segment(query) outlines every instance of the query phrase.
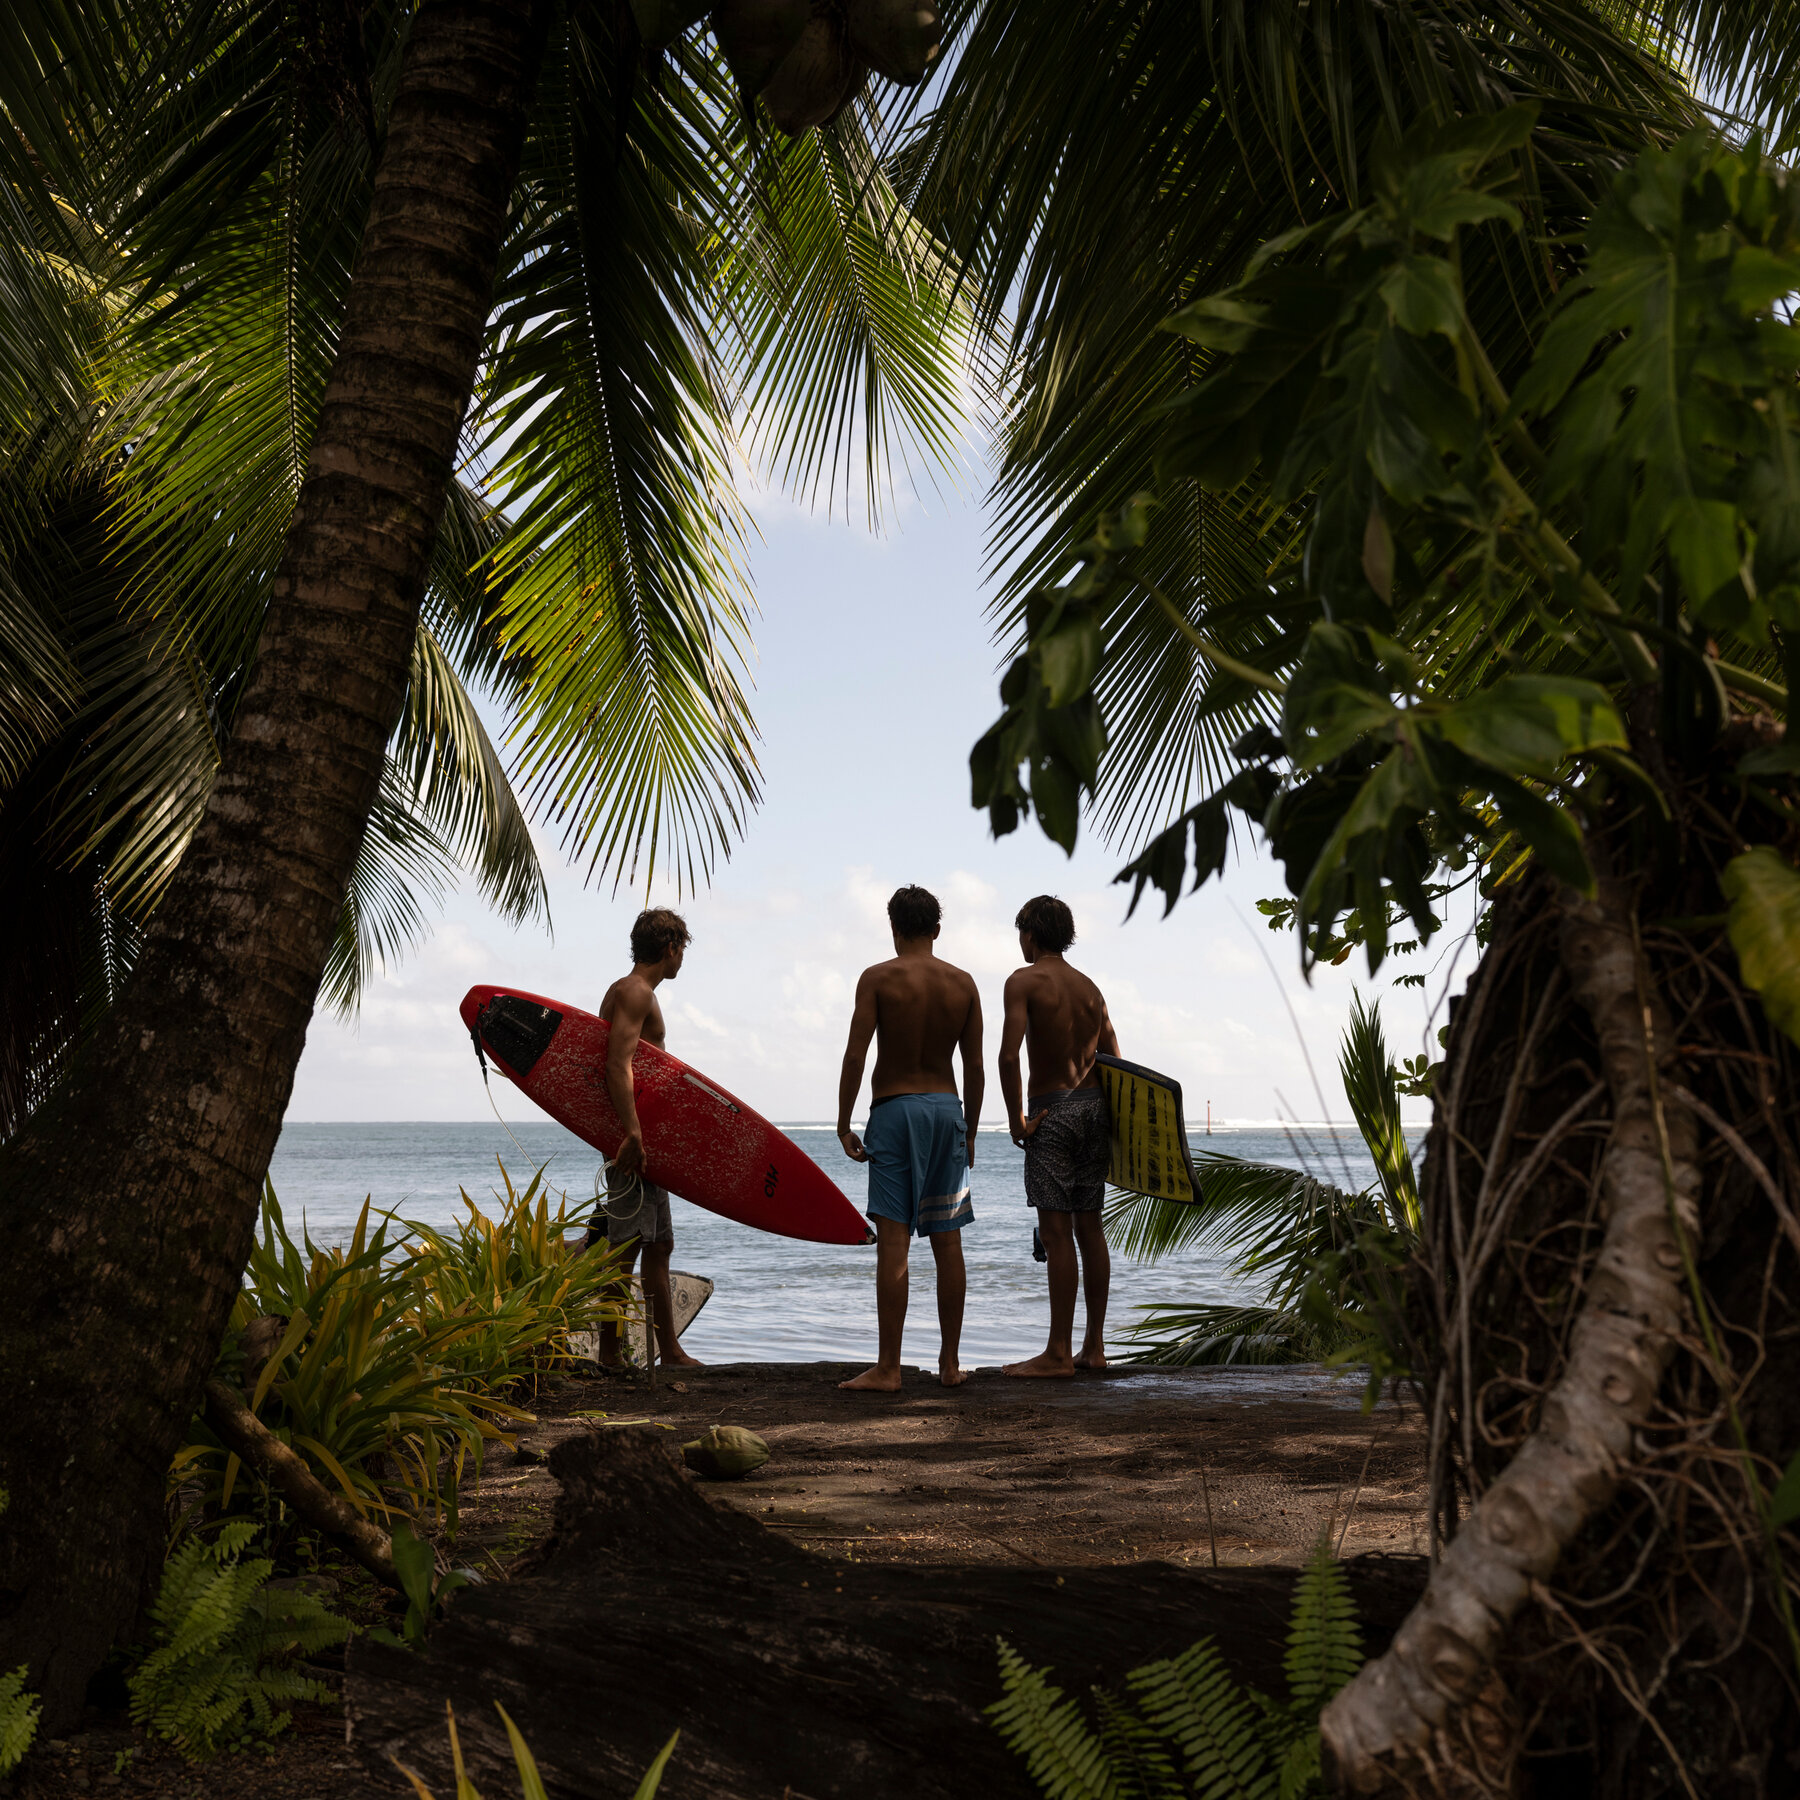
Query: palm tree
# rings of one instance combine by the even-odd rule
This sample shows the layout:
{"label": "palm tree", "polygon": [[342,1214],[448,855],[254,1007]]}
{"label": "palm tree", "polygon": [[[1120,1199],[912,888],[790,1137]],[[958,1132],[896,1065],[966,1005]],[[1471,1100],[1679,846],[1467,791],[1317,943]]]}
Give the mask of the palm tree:
{"label": "palm tree", "polygon": [[[757,797],[753,726],[739,678],[749,617],[735,479],[746,444],[800,488],[876,496],[893,447],[937,451],[957,437],[962,320],[950,258],[903,209],[871,148],[875,101],[854,30],[775,9],[832,81],[778,85],[780,139],[752,96],[785,66],[767,32],[752,68],[744,4],[721,6],[714,37],[694,30],[696,9],[477,0],[300,12],[265,0],[98,9],[38,0],[0,22],[0,276],[9,297],[0,420],[9,511],[0,565],[0,769],[0,846],[22,894],[6,1024],[4,1361],[25,1377],[1,1435],[0,1659],[28,1665],[53,1730],[131,1615],[159,1547],[162,1473],[218,1343],[315,995],[352,1001],[363,969],[420,929],[419,890],[454,860],[518,915],[542,906],[525,817],[534,807],[594,873],[705,876]],[[475,689],[508,715],[507,758],[481,730]],[[915,78],[921,47],[883,39],[870,58]]]}
{"label": "palm tree", "polygon": [[[1108,164],[1100,110],[1093,140],[1020,195],[1020,281],[1046,296],[1021,345],[1014,558],[1022,653],[1001,691],[1006,713],[974,754],[977,793],[1004,831],[1028,805],[1057,841],[1072,842],[1078,794],[1137,853],[1121,878],[1178,897],[1221,867],[1237,813],[1283,860],[1305,958],[1364,942],[1374,967],[1400,925],[1429,937],[1441,880],[1482,880],[1492,945],[1450,1029],[1423,1180],[1424,1254],[1405,1301],[1431,1403],[1434,1564],[1428,1594],[1393,1644],[1326,1709],[1324,1737],[1340,1781],[1364,1792],[1450,1762],[1470,1781],[1498,1781],[1524,1747],[1613,1793],[1638,1792],[1674,1763],[1690,1791],[1728,1792],[1740,1769],[1793,1752],[1795,1631],[1792,1299],[1795,986],[1792,751],[1780,743],[1800,618],[1787,604],[1793,381],[1776,300],[1800,282],[1790,174],[1709,134],[1673,63],[1737,91],[1781,140],[1794,110],[1791,36],[1732,10],[1460,9],[1454,18],[1350,6],[1309,11],[1318,57],[1267,8],[1260,38],[1215,8],[1197,79],[1161,113],[1169,156]],[[1081,229],[1050,242],[1064,187],[1110,166],[1117,236],[1167,305],[1160,378],[1127,390],[1130,279],[1093,280],[1100,185]],[[1221,257],[1164,251],[1236,178],[1221,155],[1199,169],[1184,154],[1221,117],[1267,148],[1269,214]],[[947,207],[947,229],[993,283],[1004,225]],[[1074,381],[1081,306],[1117,321],[1111,357]],[[1007,90],[965,114],[1004,165]],[[1734,1628],[1699,1647],[1694,1610],[1729,1588]],[[1733,1730],[1694,1710],[1715,1687],[1733,1694]],[[1133,101],[1154,91],[1154,71],[1119,52]],[[1129,9],[1147,43],[1160,8]],[[1048,57],[1078,83],[1093,61]],[[980,79],[966,43],[956,79]]]}

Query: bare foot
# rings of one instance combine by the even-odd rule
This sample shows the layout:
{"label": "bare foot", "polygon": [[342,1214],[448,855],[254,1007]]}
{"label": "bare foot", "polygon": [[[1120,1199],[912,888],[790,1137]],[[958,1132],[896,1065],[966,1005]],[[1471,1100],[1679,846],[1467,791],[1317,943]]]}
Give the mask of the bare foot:
{"label": "bare foot", "polygon": [[896,1392],[901,1390],[902,1382],[899,1370],[884,1370],[878,1366],[864,1371],[861,1375],[839,1383],[838,1388],[863,1391]]}
{"label": "bare foot", "polygon": [[1074,1358],[1075,1367],[1079,1369],[1092,1370],[1102,1370],[1108,1367],[1107,1359],[1103,1350],[1090,1351],[1085,1350]]}
{"label": "bare foot", "polygon": [[689,1355],[678,1347],[673,1354],[665,1353],[660,1356],[659,1363],[661,1367],[692,1367],[697,1368],[705,1366],[700,1360]]}
{"label": "bare foot", "polygon": [[968,1374],[955,1365],[940,1363],[940,1384],[946,1387],[954,1387],[966,1383]]}
{"label": "bare foot", "polygon": [[1026,1361],[1005,1366],[1001,1372],[1005,1375],[1014,1377],[1059,1378],[1072,1377],[1075,1371],[1075,1362],[1070,1356],[1055,1356],[1047,1352]]}

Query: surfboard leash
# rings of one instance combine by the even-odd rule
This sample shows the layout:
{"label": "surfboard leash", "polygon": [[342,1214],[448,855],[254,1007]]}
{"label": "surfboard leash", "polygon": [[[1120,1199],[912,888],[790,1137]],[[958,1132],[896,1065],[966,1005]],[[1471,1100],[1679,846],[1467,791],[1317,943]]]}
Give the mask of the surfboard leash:
{"label": "surfboard leash", "polygon": [[518,1150],[528,1163],[532,1160],[530,1154],[519,1141],[499,1111],[492,1094],[488,1066],[483,1045],[477,1028],[471,1027],[470,1036],[482,1074],[485,1091],[496,1118]]}

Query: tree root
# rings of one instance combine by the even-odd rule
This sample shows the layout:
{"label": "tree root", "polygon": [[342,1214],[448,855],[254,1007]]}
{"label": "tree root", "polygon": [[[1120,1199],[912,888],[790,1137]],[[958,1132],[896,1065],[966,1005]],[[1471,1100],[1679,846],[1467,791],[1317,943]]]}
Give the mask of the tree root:
{"label": "tree root", "polygon": [[1636,1429],[1647,1422],[1686,1315],[1681,1233],[1696,1233],[1700,1173],[1695,1119],[1665,1074],[1660,1122],[1647,1043],[1661,1062],[1673,1049],[1673,1035],[1660,996],[1640,993],[1631,899],[1615,881],[1603,877],[1594,900],[1566,894],[1561,904],[1560,961],[1574,994],[1593,1022],[1614,1119],[1600,1178],[1607,1225],[1561,1376],[1545,1397],[1537,1426],[1512,1461],[1478,1499],[1433,1570],[1427,1590],[1384,1655],[1368,1664],[1330,1703],[1320,1720],[1325,1755],[1339,1787],[1373,1794],[1397,1778],[1456,1759],[1451,1741],[1458,1714],[1482,1694],[1508,1626],[1584,1525],[1612,1499]]}
{"label": "tree root", "polygon": [[252,1467],[314,1527],[339,1540],[359,1564],[384,1584],[399,1590],[400,1584],[393,1561],[390,1537],[339,1496],[330,1492],[314,1477],[302,1458],[264,1426],[231,1385],[215,1377],[206,1382],[203,1392],[206,1422],[228,1449]]}

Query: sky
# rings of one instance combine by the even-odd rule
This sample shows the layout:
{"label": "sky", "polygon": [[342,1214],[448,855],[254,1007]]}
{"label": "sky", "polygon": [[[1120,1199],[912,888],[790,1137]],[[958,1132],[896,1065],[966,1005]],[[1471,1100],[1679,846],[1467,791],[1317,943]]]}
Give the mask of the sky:
{"label": "sky", "polygon": [[[1069,859],[1030,822],[998,842],[969,802],[968,749],[998,714],[999,655],[985,612],[983,517],[978,498],[903,497],[883,536],[763,493],[751,498],[759,532],[749,559],[760,608],[753,696],[765,797],[731,856],[701,892],[680,894],[659,876],[652,894],[586,883],[541,835],[554,930],[502,923],[469,887],[451,897],[428,943],[372,980],[354,1024],[321,1011],[310,1028],[287,1117],[297,1121],[464,1120],[492,1117],[457,1004],[472,983],[504,982],[590,1010],[629,964],[628,926],[645,903],[677,905],[694,933],[682,973],[661,991],[671,1051],[777,1122],[832,1121],[857,972],[893,953],[884,906],[894,887],[915,881],[939,895],[945,914],[938,951],[976,976],[986,1017],[990,1125],[1002,1117],[995,1068],[1003,981],[1020,962],[1012,917],[1032,894],[1058,893],[1073,907],[1079,938],[1069,957],[1103,988],[1124,1055],[1181,1081],[1191,1130],[1215,1122],[1348,1119],[1335,1059],[1353,988],[1381,999],[1390,1048],[1399,1057],[1425,1050],[1428,1015],[1464,983],[1475,956],[1462,915],[1421,952],[1390,960],[1372,983],[1360,953],[1304,981],[1292,932],[1270,933],[1254,902],[1285,892],[1279,868],[1242,843],[1241,859],[1164,918],[1154,889],[1127,923],[1128,889],[1111,883],[1127,856],[1085,832]],[[493,1099],[508,1121],[542,1115],[498,1076]],[[1424,990],[1391,987],[1392,976],[1429,971]],[[1424,1120],[1429,1103],[1405,1101],[1407,1118]]]}

